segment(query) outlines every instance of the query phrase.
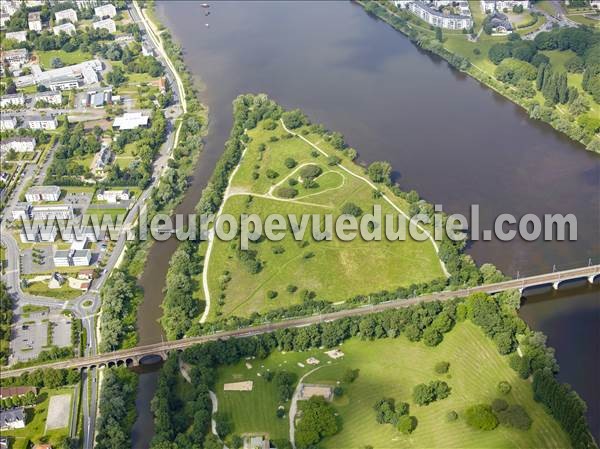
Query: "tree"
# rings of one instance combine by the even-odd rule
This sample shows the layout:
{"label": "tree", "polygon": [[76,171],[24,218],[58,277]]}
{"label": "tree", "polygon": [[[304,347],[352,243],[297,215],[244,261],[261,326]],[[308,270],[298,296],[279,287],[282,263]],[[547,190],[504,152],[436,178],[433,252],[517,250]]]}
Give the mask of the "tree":
{"label": "tree", "polygon": [[344,372],[343,376],[342,377],[342,382],[347,383],[352,383],[358,378],[360,370],[359,369],[355,369],[347,368]]}
{"label": "tree", "polygon": [[428,405],[432,402],[443,399],[449,396],[451,390],[447,383],[443,381],[433,381],[428,384],[419,384],[413,388],[413,401],[419,405]]}
{"label": "tree", "polygon": [[303,112],[297,109],[290,111],[282,113],[282,119],[285,125],[289,129],[295,129],[305,125],[310,124],[306,116]]}
{"label": "tree", "polygon": [[443,35],[442,30],[440,27],[436,27],[435,33],[436,37],[436,40],[440,42],[443,42]]}
{"label": "tree", "polygon": [[511,57],[511,49],[510,45],[498,43],[489,48],[488,55],[489,59],[495,64],[498,65],[505,59]]}
{"label": "tree", "polygon": [[450,363],[445,361],[441,361],[441,362],[436,363],[435,368],[435,372],[439,374],[445,374],[447,373],[449,369]]}
{"label": "tree", "polygon": [[489,431],[495,429],[498,425],[498,420],[492,411],[491,407],[486,404],[478,404],[468,408],[465,413],[465,418],[468,425],[476,429]]}
{"label": "tree", "polygon": [[310,179],[310,180],[314,179],[319,176],[322,172],[322,170],[318,165],[310,164],[302,167],[299,171],[301,178],[305,180]]}
{"label": "tree", "polygon": [[319,442],[322,438],[336,434],[339,430],[339,424],[335,414],[335,409],[322,396],[313,396],[307,401],[303,401],[301,408],[302,416],[296,427],[296,445],[300,448],[307,448]]}
{"label": "tree", "polygon": [[51,64],[52,68],[59,68],[64,67],[64,63],[63,62],[60,58],[56,57],[54,58],[52,58]]}
{"label": "tree", "polygon": [[391,179],[391,174],[392,168],[390,163],[385,161],[375,161],[368,166],[367,172],[372,181],[378,183],[384,183],[389,184]]}
{"label": "tree", "polygon": [[291,187],[281,186],[277,188],[275,193],[278,197],[285,198],[293,198],[298,195],[298,190],[295,189]]}
{"label": "tree", "polygon": [[415,416],[404,415],[399,417],[398,421],[397,428],[400,432],[406,435],[410,434],[416,429],[417,425],[417,420]]}
{"label": "tree", "polygon": [[521,430],[529,430],[532,424],[532,420],[525,409],[520,405],[516,404],[508,406],[506,403],[506,407],[499,410],[493,409],[500,423],[504,426]]}
{"label": "tree", "polygon": [[289,169],[290,169],[294,168],[297,164],[297,162],[292,158],[286,158],[284,162],[284,165]]}
{"label": "tree", "polygon": [[397,424],[397,415],[395,407],[395,400],[392,398],[382,398],[373,407],[376,413],[376,421],[380,424]]}

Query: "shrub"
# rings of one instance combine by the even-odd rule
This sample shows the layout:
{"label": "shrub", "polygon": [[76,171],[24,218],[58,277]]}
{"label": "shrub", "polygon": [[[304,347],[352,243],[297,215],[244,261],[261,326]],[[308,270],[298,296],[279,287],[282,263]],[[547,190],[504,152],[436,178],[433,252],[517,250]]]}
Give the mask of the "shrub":
{"label": "shrub", "polygon": [[500,381],[497,386],[497,389],[500,394],[506,395],[510,392],[512,388],[510,384],[506,381]]}
{"label": "shrub", "polygon": [[292,158],[286,158],[284,162],[284,165],[289,169],[290,169],[294,168],[297,164],[297,162]]}
{"label": "shrub", "polygon": [[360,217],[361,216],[363,212],[361,208],[355,204],[351,202],[346,202],[342,207],[342,214],[349,215],[356,217]]}
{"label": "shrub", "polygon": [[299,172],[301,177],[306,180],[307,179],[314,179],[319,176],[322,172],[322,169],[318,166],[313,164],[309,164],[301,168]]}
{"label": "shrub", "polygon": [[272,250],[273,254],[281,254],[285,252],[285,248],[281,245],[276,245],[272,247]]}
{"label": "shrub", "polygon": [[372,181],[379,183],[389,183],[390,181],[392,168],[390,163],[385,161],[375,161],[368,166],[367,172]]}
{"label": "shrub", "polygon": [[508,404],[505,400],[500,398],[497,398],[492,402],[491,407],[494,412],[499,412],[507,409],[508,408]]}
{"label": "shrub", "polygon": [[273,299],[277,297],[278,293],[276,291],[270,290],[268,291],[267,292],[267,298],[269,299]]}
{"label": "shrub", "polygon": [[417,426],[417,419],[413,416],[403,415],[398,418],[398,423],[397,427],[400,432],[407,435],[413,432]]}
{"label": "shrub", "polygon": [[276,122],[272,120],[265,120],[263,127],[265,130],[269,130],[271,131],[277,128],[277,126],[278,126]]}
{"label": "shrub", "polygon": [[298,184],[298,180],[294,178],[289,178],[288,181],[288,185],[293,187],[294,186]]}
{"label": "shrub", "polygon": [[287,292],[292,293],[296,292],[297,290],[297,286],[293,285],[294,284],[289,284],[286,288]]}
{"label": "shrub", "polygon": [[281,419],[282,418],[285,416],[285,410],[282,408],[277,408],[276,413],[276,417]]}
{"label": "shrub", "polygon": [[443,374],[447,373],[449,369],[450,363],[445,361],[440,361],[442,362],[438,362],[435,366],[435,372],[439,374]]}
{"label": "shrub", "polygon": [[282,113],[282,119],[286,127],[290,129],[295,129],[307,124],[310,124],[306,116],[303,112],[298,109]]}
{"label": "shrub", "polygon": [[345,383],[352,383],[358,378],[359,374],[359,369],[353,369],[350,368],[346,369],[342,377],[342,381]]}
{"label": "shrub", "polygon": [[489,405],[485,404],[478,404],[468,408],[465,413],[465,418],[468,425],[476,429],[485,430],[494,430],[498,425],[498,420]]}
{"label": "shrub", "polygon": [[328,157],[328,162],[326,163],[330,166],[334,166],[340,163],[341,161],[341,159],[337,156],[333,155]]}
{"label": "shrub", "polygon": [[282,198],[293,198],[298,195],[298,191],[295,189],[290,187],[280,186],[276,191],[276,195]]}
{"label": "shrub", "polygon": [[511,405],[506,408],[502,410],[496,412],[496,415],[501,424],[507,427],[511,428],[515,428],[521,430],[527,430],[531,427],[532,421],[530,417],[524,408],[520,405]]}
{"label": "shrub", "polygon": [[457,420],[458,419],[458,415],[456,411],[452,410],[446,414],[446,418],[448,422],[452,422]]}
{"label": "shrub", "polygon": [[266,172],[266,174],[267,178],[272,179],[274,179],[278,177],[279,175],[279,173],[271,169],[268,169]]}

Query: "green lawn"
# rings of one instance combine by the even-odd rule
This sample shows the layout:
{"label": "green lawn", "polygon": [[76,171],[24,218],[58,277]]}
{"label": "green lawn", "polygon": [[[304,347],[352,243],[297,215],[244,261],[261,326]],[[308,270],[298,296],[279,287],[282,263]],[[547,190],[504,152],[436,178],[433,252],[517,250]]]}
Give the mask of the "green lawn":
{"label": "green lawn", "polygon": [[56,395],[73,393],[73,387],[70,387],[57,389],[41,389],[39,396],[40,402],[33,408],[27,409],[27,419],[25,428],[3,431],[0,432],[0,436],[6,436],[13,442],[11,448],[16,449],[28,449],[31,443],[39,443],[44,441],[56,447],[64,438],[68,436],[69,428],[51,430],[47,434],[45,431],[46,420],[50,397]]}
{"label": "green lawn", "polygon": [[[320,446],[327,449],[363,448],[369,445],[375,448],[562,448],[571,447],[568,438],[559,426],[534,399],[529,381],[520,379],[508,365],[506,357],[500,356],[494,344],[473,323],[465,322],[457,325],[437,347],[428,347],[421,342],[410,342],[404,337],[365,342],[358,339],[347,340],[340,348],[346,356],[333,362],[321,351],[316,350],[303,353],[275,353],[265,360],[249,360],[253,368],[247,369],[244,362],[219,369],[216,391],[219,401],[219,409],[228,414],[234,423],[234,433],[266,432],[273,438],[285,438],[288,434],[288,418],[278,419],[275,415],[278,403],[274,386],[257,375],[268,369],[272,371],[284,369],[301,375],[314,367],[300,368],[296,363],[314,355],[321,361],[320,368],[306,378],[305,382],[335,385],[347,368],[361,370],[358,378],[353,384],[342,384],[345,392],[333,402],[342,421],[342,431],[320,442]],[[489,403],[498,396],[496,388],[499,381],[508,381],[512,386],[512,392],[504,398],[511,404],[521,404],[533,420],[531,430],[523,431],[501,427],[488,432],[474,430],[467,426],[462,417],[466,408],[475,403]],[[402,435],[390,425],[377,425],[372,407],[375,402],[384,397],[392,397],[398,402],[404,401],[410,403],[410,414],[416,416],[419,427],[409,436]],[[453,390],[448,398],[420,407],[412,403],[412,390],[415,385],[436,379],[445,380]],[[254,380],[253,392],[223,392],[223,383]],[[445,375],[435,374],[434,367],[439,360],[451,363],[449,373]],[[458,412],[459,420],[452,423],[446,421],[446,414],[452,410]]]}
{"label": "green lawn", "polygon": [[79,296],[83,293],[81,290],[74,289],[69,286],[67,281],[60,288],[54,289],[49,289],[47,282],[35,282],[24,288],[25,292],[29,293],[33,295],[48,297],[62,300],[66,301],[75,298]]}
{"label": "green lawn", "polygon": [[[262,240],[250,245],[264,265],[259,273],[251,274],[241,263],[233,243],[216,239],[209,261],[209,286],[211,294],[211,316],[215,317],[217,310],[226,315],[248,316],[252,313],[296,304],[302,301],[300,293],[303,289],[314,291],[318,297],[332,301],[342,301],[358,294],[365,294],[431,280],[445,276],[431,241],[419,242],[410,239],[391,242],[383,236],[383,240],[367,242],[359,238],[346,243],[334,235],[332,241],[316,241],[312,236],[312,223],[301,242],[297,241],[289,231],[281,241]],[[302,214],[331,214],[334,222],[341,213],[341,206],[352,201],[366,213],[372,213],[374,204],[381,206],[383,214],[394,214],[394,209],[382,199],[373,200],[373,190],[369,184],[336,166],[328,166],[325,156],[312,157],[312,147],[298,138],[270,141],[271,136],[282,136],[286,134],[279,124],[274,131],[266,131],[262,123],[249,132],[252,141],[232,182],[232,191],[237,193],[225,202],[224,212],[237,217],[244,213],[254,213],[264,218],[271,214],[281,214],[286,217],[289,229],[289,214],[295,215],[299,221]],[[317,188],[305,188],[300,181],[296,185],[299,194],[291,201],[284,201],[276,195],[279,186],[288,186],[289,179],[299,179],[299,169],[304,164],[316,164],[324,171],[316,180]],[[308,134],[307,138],[320,146],[329,154],[341,153],[333,149],[317,135]],[[231,278],[224,291],[225,300],[217,301],[222,291],[222,276],[228,271]],[[359,175],[363,175],[363,169],[345,159],[344,167]],[[283,161],[291,157],[299,164],[290,170]],[[400,208],[407,210],[407,205],[390,194]],[[267,170],[274,170],[278,175],[274,180],[267,177]],[[267,299],[267,291],[277,291],[277,298]],[[297,291],[290,293],[286,289],[291,283],[297,287]],[[268,148],[262,152],[257,148],[264,142]],[[258,179],[253,179],[253,172],[259,173]],[[283,248],[284,252],[276,254],[277,248]]]}
{"label": "green lawn", "polygon": [[79,50],[72,52],[67,52],[63,50],[52,50],[50,51],[42,51],[36,52],[40,65],[44,70],[48,70],[52,68],[51,62],[55,58],[59,58],[63,62],[65,66],[77,64],[92,59],[92,55],[90,53],[86,53]]}
{"label": "green lawn", "polygon": [[124,208],[98,208],[90,207],[85,211],[85,215],[92,216],[98,216],[101,220],[103,216],[111,216],[114,223],[118,216],[123,216],[123,221],[128,211]]}

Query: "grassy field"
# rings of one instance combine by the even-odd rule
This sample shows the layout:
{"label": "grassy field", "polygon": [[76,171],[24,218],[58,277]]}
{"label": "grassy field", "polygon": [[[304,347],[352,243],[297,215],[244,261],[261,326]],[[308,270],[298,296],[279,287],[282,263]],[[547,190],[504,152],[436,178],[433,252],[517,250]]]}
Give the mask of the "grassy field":
{"label": "grassy field", "polygon": [[[278,403],[274,386],[257,375],[268,369],[274,371],[284,369],[300,376],[314,368],[308,366],[301,368],[296,364],[313,355],[321,361],[320,368],[306,377],[305,382],[335,385],[347,368],[361,370],[358,378],[353,384],[343,384],[344,394],[333,402],[342,420],[342,432],[321,442],[320,447],[331,449],[360,448],[370,445],[375,448],[548,448],[569,447],[570,443],[560,427],[533,398],[530,382],[520,379],[508,365],[506,357],[500,356],[494,344],[473,323],[465,322],[457,325],[437,348],[428,347],[423,344],[410,342],[404,337],[366,342],[356,339],[349,340],[340,347],[346,356],[333,362],[320,350],[301,353],[275,353],[265,360],[249,360],[253,367],[249,370],[244,363],[220,369],[216,393],[219,400],[219,409],[227,413],[234,421],[234,433],[267,432],[273,438],[284,438],[288,433],[287,416],[282,420],[274,416]],[[499,381],[508,381],[512,386],[512,392],[504,398],[511,404],[521,404],[533,420],[531,430],[523,431],[501,427],[487,432],[474,430],[467,426],[462,417],[466,408],[475,403],[489,403],[498,396],[496,388]],[[373,403],[384,397],[392,397],[398,402],[404,401],[410,403],[410,414],[416,416],[419,427],[409,436],[402,435],[390,425],[376,424]],[[453,390],[448,398],[420,407],[412,403],[412,390],[415,385],[437,379],[445,380]],[[223,383],[253,379],[254,387],[252,392],[223,392]],[[438,361],[450,362],[449,374],[435,374],[434,367]],[[454,422],[446,422],[446,415],[451,409],[458,413],[459,419]]]}
{"label": "grassy field", "polygon": [[30,294],[40,296],[48,297],[62,300],[66,301],[75,298],[79,296],[83,293],[81,290],[74,289],[69,286],[66,281],[60,288],[54,289],[49,289],[47,282],[35,282],[25,287],[24,291]]}
{"label": "grassy field", "polygon": [[[252,274],[244,267],[237,254],[238,250],[232,243],[216,239],[209,261],[209,286],[212,300],[221,294],[224,275],[232,277],[224,292],[226,296],[219,306],[220,313],[240,316],[302,302],[300,292],[304,289],[315,292],[318,297],[333,301],[341,301],[358,294],[365,294],[431,280],[445,276],[431,241],[418,242],[409,238],[405,241],[388,241],[384,236],[382,240],[368,242],[358,238],[349,242],[342,241],[334,235],[331,241],[318,241],[313,238],[310,224],[302,241],[297,241],[288,231],[282,241],[261,240],[250,245],[264,265],[259,273]],[[373,199],[373,190],[369,184],[336,166],[328,166],[325,156],[313,157],[312,147],[298,138],[269,141],[272,136],[282,136],[286,134],[279,124],[272,132],[265,130],[262,123],[249,133],[252,141],[232,181],[232,195],[226,202],[223,212],[238,217],[243,213],[254,213],[264,218],[271,214],[283,214],[289,224],[288,214],[295,214],[299,221],[302,214],[331,214],[335,221],[345,203],[353,202],[366,213],[372,213],[374,204],[381,206],[383,214],[394,213],[393,208],[382,199]],[[305,188],[299,180],[299,169],[308,164],[318,165],[324,173],[316,179],[316,188]],[[297,195],[292,201],[278,197],[278,187],[289,185],[290,178],[296,180]],[[332,148],[317,135],[306,134],[307,139],[318,143],[329,154],[342,154]],[[363,169],[345,159],[343,166],[362,176]],[[298,164],[290,170],[283,162],[292,157]],[[409,210],[402,200],[395,199],[399,207]],[[272,300],[266,297],[270,290],[278,293]],[[278,173],[274,179],[267,177],[268,170]],[[298,289],[292,293],[287,290],[288,285],[295,285]],[[261,152],[258,146],[266,143],[267,149]],[[217,307],[211,306],[211,315],[215,315]],[[258,173],[258,179],[253,178],[253,173]]]}
{"label": "grassy field", "polygon": [[59,58],[63,62],[65,66],[77,64],[92,59],[92,55],[78,50],[71,52],[67,52],[63,50],[52,50],[50,51],[45,51],[37,52],[36,54],[39,60],[39,63],[43,70],[47,70],[52,69],[52,60],[55,58]]}
{"label": "grassy field", "polygon": [[56,395],[73,393],[73,388],[47,389],[40,390],[39,396],[40,402],[33,408],[27,409],[27,418],[25,428],[4,431],[0,431],[0,435],[8,437],[12,444],[10,447],[14,449],[28,449],[31,443],[39,443],[43,441],[55,446],[68,435],[68,428],[58,429],[52,430],[46,433],[45,427],[50,397]]}

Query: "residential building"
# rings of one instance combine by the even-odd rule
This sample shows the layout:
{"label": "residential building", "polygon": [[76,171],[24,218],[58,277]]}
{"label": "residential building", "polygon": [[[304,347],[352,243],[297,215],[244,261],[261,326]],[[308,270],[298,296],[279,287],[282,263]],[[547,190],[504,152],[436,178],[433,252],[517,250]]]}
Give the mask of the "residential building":
{"label": "residential building", "polygon": [[15,106],[24,106],[25,102],[25,98],[24,94],[20,93],[15,93],[17,94],[12,94],[4,95],[0,97],[0,107]]}
{"label": "residential building", "polygon": [[512,10],[516,6],[521,6],[525,9],[528,9],[530,6],[530,0],[480,0],[481,10],[486,14],[490,14],[495,11]]}
{"label": "residential building", "polygon": [[82,84],[90,84],[97,83],[99,80],[97,73],[102,70],[102,62],[98,59],[94,59],[73,65],[44,71],[36,64],[31,64],[31,68],[32,74],[19,77],[14,80],[17,87],[26,87],[32,85],[43,85],[54,91],[59,90],[64,90],[68,88],[75,88]]}
{"label": "residential building", "polygon": [[62,23],[53,27],[53,34],[58,35],[62,32],[63,32],[69,35],[72,35],[76,33],[76,29],[74,25],[69,22],[65,22],[67,23]]}
{"label": "residential building", "polygon": [[129,113],[126,113],[122,116],[115,118],[113,124],[113,128],[117,128],[123,130],[136,129],[141,126],[148,126],[149,116],[145,115],[141,112],[133,112]]}
{"label": "residential building", "polygon": [[63,21],[68,21],[72,23],[76,23],[78,20],[77,16],[77,12],[73,9],[69,8],[55,13],[55,21],[56,23],[60,23]]}
{"label": "residential building", "polygon": [[79,78],[72,76],[66,76],[64,77],[56,78],[48,82],[47,86],[51,91],[58,92],[66,90],[77,89],[79,86]]}
{"label": "residential building", "polygon": [[4,115],[0,115],[0,131],[11,130],[16,129],[17,127],[17,121],[16,117],[12,116]]}
{"label": "residential building", "polygon": [[76,5],[79,10],[84,9],[92,8],[99,5],[102,2],[99,0],[75,0]]}
{"label": "residential building", "polygon": [[94,9],[95,16],[99,18],[103,18],[107,17],[112,18],[116,16],[117,15],[117,11],[114,5],[113,5],[109,3],[95,8]]}
{"label": "residential building", "polygon": [[116,27],[115,23],[112,19],[108,18],[93,23],[92,25],[94,29],[105,29],[109,31],[111,33],[115,33],[116,31]]}
{"label": "residential building", "polygon": [[424,2],[419,1],[415,1],[408,4],[408,7],[411,12],[432,26],[454,30],[465,29],[470,29],[473,25],[473,21],[468,8],[468,3],[465,1],[458,3],[464,3],[465,5],[461,5],[461,15],[449,14],[444,11],[440,11],[429,5]]}
{"label": "residential building", "polygon": [[24,407],[17,407],[12,409],[4,410],[0,410],[0,430],[16,429],[25,428],[25,412]]}
{"label": "residential building", "polygon": [[58,205],[37,205],[31,207],[31,217],[36,220],[61,219],[59,220],[72,219],[74,216],[73,207],[69,204],[60,204]]}
{"label": "residential building", "polygon": [[40,32],[42,31],[42,25],[41,16],[39,12],[32,12],[28,14],[28,24],[29,30]]}
{"label": "residential building", "polygon": [[25,48],[18,48],[20,49],[15,49],[1,52],[1,58],[2,62],[11,65],[16,66],[20,66],[28,62],[29,58],[28,50]]}
{"label": "residential building", "polygon": [[33,186],[26,192],[25,197],[28,202],[49,201],[54,202],[59,200],[61,193],[61,188],[58,186],[54,186]]}
{"label": "residential building", "polygon": [[26,117],[27,122],[27,126],[31,129],[35,129],[54,130],[57,128],[58,124],[56,118],[49,116],[34,115]]}
{"label": "residential building", "polygon": [[33,100],[34,104],[41,102],[53,105],[62,105],[62,94],[58,91],[47,91],[38,93],[33,96]]}
{"label": "residential building", "polygon": [[68,250],[58,250],[56,251],[55,251],[53,256],[53,260],[55,267],[65,267],[70,266],[70,251]]}
{"label": "residential building", "polygon": [[10,397],[20,397],[25,395],[30,392],[37,394],[37,388],[32,386],[12,386],[10,387],[0,387],[0,399],[4,399]]}
{"label": "residential building", "polygon": [[36,144],[36,139],[32,137],[22,136],[17,136],[2,140],[0,143],[0,152],[3,154],[12,150],[19,153],[27,152],[31,152],[35,150]]}
{"label": "residential building", "polygon": [[144,39],[142,43],[142,52],[143,56],[155,56],[154,49],[152,45],[146,40]]}
{"label": "residential building", "polygon": [[31,205],[27,203],[17,203],[14,208],[13,206],[12,212],[12,216],[13,220],[17,220],[22,219],[20,220],[28,219],[30,218],[31,210]]}
{"label": "residential building", "polygon": [[9,32],[5,34],[6,39],[14,40],[18,42],[25,42],[27,39],[27,31],[23,30],[24,31]]}
{"label": "residential building", "polygon": [[[113,157],[113,154],[110,150],[109,145],[102,144],[101,150],[95,155],[90,168],[97,175],[102,175],[105,169],[110,163]],[[98,193],[97,197],[98,197],[102,194]]]}
{"label": "residential building", "polygon": [[126,188],[125,190],[100,190],[97,194],[97,201],[105,201],[109,203],[116,203],[120,201],[126,201],[130,200],[130,196],[129,192]]}
{"label": "residential building", "polygon": [[86,106],[92,106],[98,108],[103,107],[107,103],[111,103],[112,99],[112,87],[100,90],[92,90],[87,92],[83,101],[81,102]]}

